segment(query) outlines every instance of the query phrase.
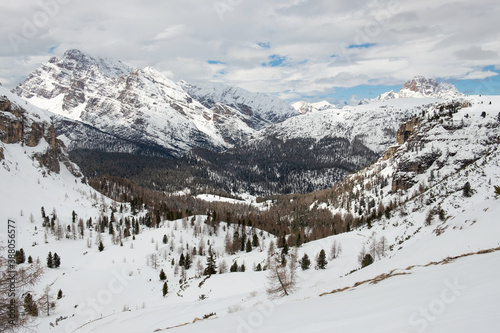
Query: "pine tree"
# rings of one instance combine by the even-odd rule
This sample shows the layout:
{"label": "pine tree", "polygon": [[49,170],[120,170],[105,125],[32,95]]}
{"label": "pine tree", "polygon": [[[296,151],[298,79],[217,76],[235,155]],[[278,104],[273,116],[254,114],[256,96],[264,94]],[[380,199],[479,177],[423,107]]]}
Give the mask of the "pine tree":
{"label": "pine tree", "polygon": [[230,268],[230,272],[237,272],[238,268],[238,265],[236,260],[231,266]]}
{"label": "pine tree", "polygon": [[207,257],[207,265],[204,272],[204,275],[209,275],[216,274],[217,272],[216,260],[215,260],[213,252],[210,249],[209,254]]}
{"label": "pine tree", "polygon": [[248,239],[246,245],[246,251],[247,253],[252,251],[252,245],[250,241],[250,239]]}
{"label": "pine tree", "polygon": [[306,270],[310,268],[311,261],[310,260],[307,254],[304,254],[304,255],[301,260],[300,263],[302,270]]}
{"label": "pine tree", "polygon": [[362,261],[361,267],[363,268],[367,266],[372,264],[374,261],[373,257],[368,253],[367,253],[364,257]]}
{"label": "pine tree", "polygon": [[28,256],[28,263],[31,264],[33,263],[33,260],[31,256]]}
{"label": "pine tree", "polygon": [[21,249],[15,252],[15,258],[16,264],[20,264],[25,263],[26,259],[25,254],[23,248],[21,248]]}
{"label": "pine tree", "polygon": [[162,240],[163,244],[167,244],[168,242],[168,238],[166,234],[165,235],[164,233],[163,238]]}
{"label": "pine tree", "polygon": [[60,267],[61,261],[60,257],[56,254],[58,253],[54,253],[53,258],[53,267],[56,268]]}
{"label": "pine tree", "polygon": [[163,296],[165,297],[167,295],[168,291],[168,287],[167,282],[164,282],[163,287]]}
{"label": "pine tree", "polygon": [[54,266],[52,254],[53,253],[49,252],[47,258],[47,265],[49,268],[53,268]]}
{"label": "pine tree", "polygon": [[325,269],[327,265],[326,254],[324,250],[325,249],[322,249],[319,254],[317,258],[317,268],[320,269]]}
{"label": "pine tree", "polygon": [[98,249],[101,253],[104,249],[105,248],[101,240],[98,247]]}
{"label": "pine tree", "polygon": [[188,251],[185,257],[184,264],[185,269],[187,270],[191,267],[192,263],[192,260],[190,255]]}
{"label": "pine tree", "polygon": [[163,269],[162,269],[159,276],[160,280],[162,281],[166,280],[166,275]]}
{"label": "pine tree", "polygon": [[254,247],[258,247],[259,245],[259,240],[257,235],[255,234],[253,235],[252,246]]}
{"label": "pine tree", "polygon": [[59,291],[58,290],[57,299],[61,299],[63,297],[63,293],[61,289]]}
{"label": "pine tree", "polygon": [[181,253],[178,264],[180,265],[178,266],[185,266],[185,257],[183,253]]}

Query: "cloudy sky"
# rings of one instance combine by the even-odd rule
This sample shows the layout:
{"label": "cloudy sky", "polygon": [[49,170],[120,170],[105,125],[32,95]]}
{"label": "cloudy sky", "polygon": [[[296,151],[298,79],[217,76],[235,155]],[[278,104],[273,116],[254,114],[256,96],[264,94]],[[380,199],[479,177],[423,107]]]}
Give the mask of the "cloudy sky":
{"label": "cloudy sky", "polygon": [[60,56],[68,49],[77,48],[92,55],[117,58],[135,68],[153,66],[175,81],[211,80],[241,87],[251,91],[274,94],[289,100],[347,100],[375,96],[388,90],[399,89],[404,82],[415,75],[422,75],[453,83],[465,93],[500,94],[500,6],[498,0],[400,0],[377,0],[373,1],[347,0],[122,0],[25,0],[21,1],[5,0],[0,3],[1,24],[0,29],[0,83],[13,88],[41,63],[53,56]]}

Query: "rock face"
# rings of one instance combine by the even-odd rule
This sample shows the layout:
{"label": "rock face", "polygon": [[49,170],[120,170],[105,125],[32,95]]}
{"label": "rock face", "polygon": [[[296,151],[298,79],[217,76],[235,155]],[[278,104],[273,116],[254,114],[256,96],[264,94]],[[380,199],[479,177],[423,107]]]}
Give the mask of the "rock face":
{"label": "rock face", "polygon": [[[56,136],[55,127],[47,115],[33,113],[20,106],[18,102],[11,101],[7,95],[0,95],[0,141],[6,144],[21,144],[30,147],[42,147],[40,151],[34,153],[33,158],[37,160],[41,166],[45,167],[48,171],[58,173],[60,172],[60,162],[65,163],[69,170],[79,177],[79,173],[75,166],[71,164],[67,156],[64,152],[65,148],[64,144]],[[3,149],[0,149],[0,159],[4,159]],[[1,87],[3,93],[10,94]],[[45,143],[46,147],[42,148]]]}
{"label": "rock face", "polygon": [[414,116],[411,120],[401,125],[397,132],[396,141],[400,145],[405,143],[408,139],[414,132],[416,127],[420,122],[420,118]]}

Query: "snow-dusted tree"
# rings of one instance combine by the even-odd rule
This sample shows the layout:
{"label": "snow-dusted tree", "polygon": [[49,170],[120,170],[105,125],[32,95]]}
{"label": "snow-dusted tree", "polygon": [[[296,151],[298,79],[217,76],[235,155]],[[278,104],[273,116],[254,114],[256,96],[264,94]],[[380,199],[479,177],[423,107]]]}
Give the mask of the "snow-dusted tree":
{"label": "snow-dusted tree", "polygon": [[360,265],[361,265],[366,254],[367,254],[365,246],[363,244],[363,246],[359,254],[358,255],[358,261]]}
{"label": "snow-dusted tree", "polygon": [[342,249],[341,243],[336,240],[334,240],[330,250],[330,260],[336,259],[337,257],[341,255]]}
{"label": "snow-dusted tree", "polygon": [[212,275],[217,273],[217,270],[216,261],[214,257],[214,255],[211,249],[210,248],[209,254],[207,257],[207,262],[206,267],[204,273],[204,275]]}
{"label": "snow-dusted tree", "polygon": [[266,288],[267,294],[272,298],[277,298],[287,296],[294,292],[296,288],[296,280],[295,275],[292,271],[287,265],[283,266],[278,256],[272,256],[269,261],[269,272],[267,278],[268,282]]}
{"label": "snow-dusted tree", "polygon": [[199,257],[196,263],[196,273],[198,276],[202,276],[204,271],[204,267],[201,259]]}
{"label": "snow-dusted tree", "polygon": [[61,263],[61,259],[57,253],[54,253],[53,258],[53,267],[55,268],[59,268]]}
{"label": "snow-dusted tree", "polygon": [[228,272],[228,265],[226,261],[224,260],[222,260],[219,265],[219,274],[224,274]]}
{"label": "snow-dusted tree", "polygon": [[306,270],[310,268],[311,261],[310,260],[307,254],[304,254],[300,262],[300,263],[302,270]]}
{"label": "snow-dusted tree", "polygon": [[104,246],[102,241],[101,240],[98,246],[98,249],[101,253],[103,251],[105,247]]}
{"label": "snow-dusted tree", "polygon": [[156,253],[152,253],[154,254],[151,254],[150,259],[151,267],[154,267],[152,268],[157,269],[159,262],[158,255]]}
{"label": "snow-dusted tree", "polygon": [[383,257],[386,255],[387,247],[387,240],[385,236],[382,236],[379,241],[377,247],[377,253],[379,258]]}

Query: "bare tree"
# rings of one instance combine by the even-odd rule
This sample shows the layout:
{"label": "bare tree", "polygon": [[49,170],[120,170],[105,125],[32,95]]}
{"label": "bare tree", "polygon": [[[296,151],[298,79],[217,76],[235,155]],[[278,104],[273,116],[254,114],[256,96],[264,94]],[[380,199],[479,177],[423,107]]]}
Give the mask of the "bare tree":
{"label": "bare tree", "polygon": [[340,242],[338,242],[335,239],[331,247],[330,254],[330,260],[336,259],[341,253],[342,251],[342,247]]}
{"label": "bare tree", "polygon": [[33,287],[38,283],[43,273],[42,265],[34,264],[24,268],[18,268],[15,264],[10,262],[3,254],[4,248],[0,248],[0,279],[0,332],[13,332],[24,329],[30,329],[32,322],[31,317],[26,311],[23,305],[24,303],[22,298],[24,293],[31,292]]}
{"label": "bare tree", "polygon": [[296,287],[296,275],[294,269],[290,269],[287,265],[283,266],[277,256],[272,256],[269,261],[269,265],[268,284],[266,290],[268,295],[272,298],[277,298],[287,296],[295,291]]}

